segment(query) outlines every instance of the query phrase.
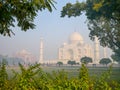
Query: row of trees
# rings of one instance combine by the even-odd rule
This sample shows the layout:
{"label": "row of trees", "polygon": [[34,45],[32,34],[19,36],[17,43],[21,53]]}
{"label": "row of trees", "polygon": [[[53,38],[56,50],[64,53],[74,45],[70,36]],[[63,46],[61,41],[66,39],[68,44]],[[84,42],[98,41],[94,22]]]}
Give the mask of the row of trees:
{"label": "row of trees", "polygon": [[[80,61],[82,63],[86,64],[86,65],[93,62],[92,58],[85,56],[86,57],[82,57]],[[112,62],[111,59],[107,58],[102,58],[99,63],[107,66],[108,64]],[[77,62],[73,60],[70,60],[66,63],[69,64],[72,66],[73,65],[78,65],[80,63],[77,63]],[[60,61],[56,63],[60,66],[63,65],[63,62]]]}

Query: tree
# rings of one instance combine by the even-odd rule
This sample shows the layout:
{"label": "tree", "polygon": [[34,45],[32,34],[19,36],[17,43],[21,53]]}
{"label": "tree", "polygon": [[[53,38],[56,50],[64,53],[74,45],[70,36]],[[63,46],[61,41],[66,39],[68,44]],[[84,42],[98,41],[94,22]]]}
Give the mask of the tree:
{"label": "tree", "polygon": [[47,9],[51,12],[52,11],[52,7],[54,7],[55,9],[53,2],[54,4],[54,0],[1,0],[0,3],[0,34],[5,36],[8,35],[6,36],[11,36],[11,32],[13,35],[14,33],[11,29],[11,27],[15,27],[15,23],[17,22],[17,26],[21,28],[22,31],[28,31],[26,30],[31,29],[35,28],[35,26],[33,22],[36,16],[37,16],[37,12],[40,11],[45,10],[43,9]]}
{"label": "tree", "polygon": [[76,65],[76,61],[72,61],[70,60],[66,63],[69,64],[72,66],[72,65]]}
{"label": "tree", "polygon": [[[85,12],[85,14],[87,17],[87,21],[88,27],[90,31],[90,34],[89,35],[92,40],[94,40],[94,37],[97,36],[99,40],[101,45],[103,46],[107,46],[113,50],[114,52],[119,49],[120,49],[120,27],[119,29],[120,25],[120,1],[118,0],[86,0],[85,2],[81,2],[81,3],[77,1],[75,4],[67,3],[65,7],[64,5],[62,12],[61,10],[61,17],[65,17],[67,15],[69,17],[75,16],[73,17],[79,16],[83,13]],[[119,55],[120,57],[120,54]]]}
{"label": "tree", "polygon": [[107,66],[110,62],[111,64],[111,60],[108,58],[102,58],[99,63]]}
{"label": "tree", "polygon": [[115,51],[117,53],[112,54],[111,57],[113,60],[114,61],[118,62],[120,65],[120,49],[119,49]]}
{"label": "tree", "polygon": [[64,64],[63,63],[63,62],[60,61],[56,63],[60,66],[59,67]]}
{"label": "tree", "polygon": [[82,57],[80,61],[82,62],[80,63],[89,64],[87,63],[92,63],[92,58],[85,56],[86,57]]}

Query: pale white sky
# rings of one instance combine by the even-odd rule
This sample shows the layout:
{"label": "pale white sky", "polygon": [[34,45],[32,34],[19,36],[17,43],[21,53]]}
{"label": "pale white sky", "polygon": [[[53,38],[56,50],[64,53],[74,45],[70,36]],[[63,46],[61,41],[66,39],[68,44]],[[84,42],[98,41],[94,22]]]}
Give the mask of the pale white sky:
{"label": "pale white sky", "polygon": [[[55,4],[55,6],[57,9],[58,10],[54,10],[54,8],[52,13],[48,12],[48,10],[42,11],[44,12],[39,12],[38,15],[35,20],[36,28],[32,30],[29,30],[26,32],[21,31],[20,28],[17,27],[13,28],[14,32],[15,32],[15,36],[9,37],[4,37],[0,35],[0,43],[1,41],[0,48],[0,54],[5,55],[11,56],[17,52],[22,51],[20,50],[25,49],[30,52],[38,58],[39,56],[40,41],[40,37],[43,37],[44,43],[44,58],[47,59],[52,59],[57,58],[58,50],[58,46],[59,48],[61,44],[68,41],[68,38],[70,34],[76,30],[77,31],[82,35],[86,43],[87,42],[92,43],[89,38],[88,35],[89,35],[89,31],[86,24],[85,23],[86,19],[85,15],[83,15],[79,17],[74,17],[70,18],[64,17],[66,18],[61,18],[60,15],[62,8],[67,2],[71,2],[73,3],[77,0],[57,0],[57,4]],[[85,1],[83,0],[78,0],[81,1]]]}

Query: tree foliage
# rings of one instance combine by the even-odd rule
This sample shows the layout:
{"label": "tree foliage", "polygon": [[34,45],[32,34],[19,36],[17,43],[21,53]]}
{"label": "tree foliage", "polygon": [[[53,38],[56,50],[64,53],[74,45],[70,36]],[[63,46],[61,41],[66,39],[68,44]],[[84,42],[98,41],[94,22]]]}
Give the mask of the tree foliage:
{"label": "tree foliage", "polygon": [[82,87],[83,85],[82,89],[85,90],[93,89],[92,83],[89,81],[91,80],[88,72],[88,69],[84,64],[83,62],[81,69],[80,67],[79,78],[81,81],[82,83],[83,81]]}
{"label": "tree foliage", "polygon": [[[120,1],[118,0],[86,0],[85,2],[81,2],[81,3],[77,1],[75,4],[67,3],[65,7],[64,5],[62,12],[61,10],[61,17],[65,17],[67,15],[69,17],[75,16],[73,17],[79,16],[83,13],[85,12],[86,18],[87,16],[87,21],[88,27],[90,31],[90,34],[89,35],[92,40],[94,40],[94,36],[97,36],[99,40],[101,45],[103,46],[107,46],[110,47],[115,53],[115,50],[120,48],[120,27],[119,29],[120,25]],[[120,54],[119,55],[120,57]]]}
{"label": "tree foliage", "polygon": [[75,16],[73,17],[79,16],[83,13],[81,12],[85,9],[84,6],[85,8],[85,3],[81,3],[81,4],[77,1],[75,4],[67,3],[65,7],[64,5],[62,12],[61,10],[61,17],[66,17],[64,16],[68,15],[68,17]]}
{"label": "tree foliage", "polygon": [[63,65],[63,62],[60,61],[56,63],[60,66]]}
{"label": "tree foliage", "polygon": [[6,68],[6,60],[4,58],[0,64],[0,89],[4,90],[8,88],[7,85],[8,76]]}
{"label": "tree foliage", "polygon": [[11,32],[13,35],[14,33],[11,29],[11,27],[15,27],[15,23],[17,22],[17,26],[21,28],[22,31],[28,31],[26,30],[35,28],[35,24],[33,22],[35,18],[37,15],[38,11],[41,11],[47,8],[50,12],[52,11],[52,7],[54,7],[54,0],[0,0],[0,34],[5,36],[8,35],[6,36],[11,36]]}
{"label": "tree foliage", "polygon": [[89,64],[87,63],[92,63],[92,58],[85,56],[86,57],[82,57],[80,61],[82,62],[80,63]]}
{"label": "tree foliage", "polygon": [[111,64],[111,60],[108,58],[102,58],[99,63],[107,66],[110,62]]}
{"label": "tree foliage", "polygon": [[76,65],[76,61],[75,61],[70,60],[66,63],[72,65]]}
{"label": "tree foliage", "polygon": [[112,60],[118,62],[120,65],[120,49],[118,49],[114,51],[116,52],[110,56],[112,57],[110,58],[114,59]]}

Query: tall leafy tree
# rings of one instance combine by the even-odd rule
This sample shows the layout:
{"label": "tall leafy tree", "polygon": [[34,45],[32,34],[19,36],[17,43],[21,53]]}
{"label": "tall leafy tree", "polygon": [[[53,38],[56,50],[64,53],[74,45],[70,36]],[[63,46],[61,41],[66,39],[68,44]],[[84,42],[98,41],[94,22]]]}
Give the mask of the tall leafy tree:
{"label": "tall leafy tree", "polygon": [[28,31],[26,30],[31,29],[35,28],[35,24],[33,22],[35,18],[37,15],[38,11],[43,11],[41,10],[47,9],[51,12],[52,11],[52,7],[54,7],[54,0],[0,0],[0,34],[6,36],[11,36],[11,32],[13,35],[14,33],[11,29],[11,27],[15,27],[15,22],[17,22],[17,26],[21,28],[22,31]]}
{"label": "tall leafy tree", "polygon": [[102,58],[99,63],[107,66],[110,62],[111,64],[111,60],[108,58]]}
{"label": "tall leafy tree", "polygon": [[82,62],[80,63],[89,64],[87,63],[92,63],[92,58],[85,56],[86,57],[82,57],[80,61]]}
{"label": "tall leafy tree", "polygon": [[[89,35],[92,40],[94,40],[94,36],[97,36],[99,40],[101,45],[104,46],[108,46],[110,48],[116,53],[115,51],[120,49],[120,27],[119,29],[120,25],[120,0],[87,0],[84,2],[78,2],[78,0],[75,4],[67,3],[65,7],[64,5],[62,12],[61,10],[61,17],[65,17],[67,15],[69,17],[75,16],[73,17],[79,16],[83,13],[85,13],[86,17],[87,17],[87,21],[88,27],[90,31],[90,34]],[[120,57],[120,54],[119,55]]]}

